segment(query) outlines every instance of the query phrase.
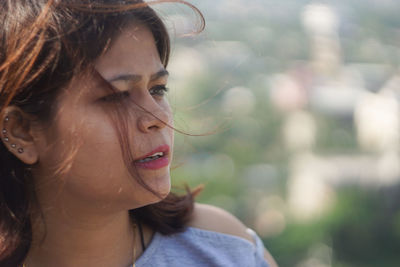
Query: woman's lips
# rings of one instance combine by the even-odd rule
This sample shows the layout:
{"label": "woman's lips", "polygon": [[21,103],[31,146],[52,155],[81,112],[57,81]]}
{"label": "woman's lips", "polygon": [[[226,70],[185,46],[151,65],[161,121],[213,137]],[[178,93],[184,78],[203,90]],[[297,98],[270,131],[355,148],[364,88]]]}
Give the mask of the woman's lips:
{"label": "woman's lips", "polygon": [[170,149],[168,145],[163,145],[158,147],[144,156],[141,157],[133,162],[136,167],[147,169],[156,170],[164,167],[169,165],[169,151]]}

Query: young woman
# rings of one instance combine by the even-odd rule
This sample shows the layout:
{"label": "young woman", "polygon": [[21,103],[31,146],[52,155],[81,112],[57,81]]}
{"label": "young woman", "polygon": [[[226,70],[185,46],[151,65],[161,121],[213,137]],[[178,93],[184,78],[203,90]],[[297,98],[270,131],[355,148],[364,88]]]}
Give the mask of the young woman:
{"label": "young woman", "polygon": [[167,68],[170,45],[167,32],[161,20],[147,4],[141,1],[101,0],[82,1],[30,0],[5,0],[0,3],[0,127],[1,131],[0,158],[0,266],[57,267],[102,266],[275,266],[274,261],[266,251],[257,235],[228,213],[218,208],[193,203],[193,191],[181,196],[170,193],[170,177],[169,166],[172,159],[173,143],[173,120],[170,107],[165,96],[168,75]]}

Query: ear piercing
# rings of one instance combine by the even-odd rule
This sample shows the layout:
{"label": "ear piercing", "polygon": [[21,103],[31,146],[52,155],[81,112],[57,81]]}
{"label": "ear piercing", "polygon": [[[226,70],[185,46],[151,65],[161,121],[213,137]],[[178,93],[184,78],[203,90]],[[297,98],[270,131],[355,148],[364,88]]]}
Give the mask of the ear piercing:
{"label": "ear piercing", "polygon": [[6,142],[10,141],[9,140],[9,138],[7,136],[7,130],[4,128],[2,131],[4,138],[2,139]]}
{"label": "ear piercing", "polygon": [[[7,129],[3,128],[2,131],[3,136],[4,136],[3,140],[6,142],[9,142],[9,139],[7,135]],[[21,147],[17,149],[18,153],[23,153],[24,151],[25,150]],[[17,145],[13,143],[12,142],[11,147],[15,149],[17,146]],[[10,121],[9,120],[9,118],[7,115],[4,120],[6,122]]]}
{"label": "ear piercing", "polygon": [[[7,131],[4,127],[2,130],[3,137],[4,136],[3,140],[6,142],[10,141],[9,140],[9,138],[7,136]],[[9,121],[9,117],[7,115],[4,120],[5,122],[5,123]]]}
{"label": "ear piercing", "polygon": [[9,141],[9,138],[5,135],[7,134],[7,130],[5,129],[3,129],[2,132],[4,136],[4,141],[7,142]]}

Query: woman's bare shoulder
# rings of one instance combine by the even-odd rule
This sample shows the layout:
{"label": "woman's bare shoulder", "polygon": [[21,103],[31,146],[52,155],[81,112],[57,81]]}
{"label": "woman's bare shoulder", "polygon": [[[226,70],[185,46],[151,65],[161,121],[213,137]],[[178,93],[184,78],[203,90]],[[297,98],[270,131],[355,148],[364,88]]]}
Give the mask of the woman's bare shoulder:
{"label": "woman's bare shoulder", "polygon": [[[188,226],[210,231],[222,233],[232,235],[243,238],[255,244],[255,240],[249,233],[246,226],[237,218],[233,215],[223,209],[210,205],[195,203],[194,210],[191,219],[188,224]],[[276,267],[278,266],[274,259],[268,251],[264,247],[264,257],[270,265],[272,267]]]}
{"label": "woman's bare shoulder", "polygon": [[251,235],[247,231],[247,227],[238,219],[230,213],[220,208],[211,205],[195,203],[194,210],[191,219],[188,224],[188,226],[210,231],[218,232],[231,235],[237,236],[245,239],[253,243],[255,243]]}

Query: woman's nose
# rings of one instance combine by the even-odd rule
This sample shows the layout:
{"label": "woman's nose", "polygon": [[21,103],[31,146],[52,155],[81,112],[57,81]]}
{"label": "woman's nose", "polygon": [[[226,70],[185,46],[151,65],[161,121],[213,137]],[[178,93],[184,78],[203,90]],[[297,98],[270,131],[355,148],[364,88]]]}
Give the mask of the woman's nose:
{"label": "woman's nose", "polygon": [[170,111],[160,107],[156,110],[151,110],[153,111],[145,110],[141,111],[138,120],[138,126],[139,130],[145,133],[147,133],[154,130],[159,130],[170,124]]}

